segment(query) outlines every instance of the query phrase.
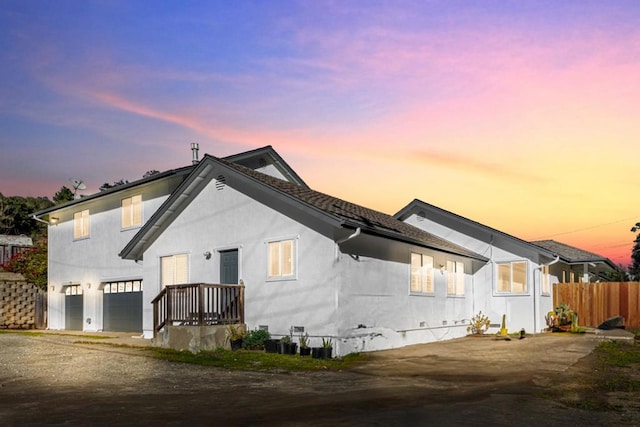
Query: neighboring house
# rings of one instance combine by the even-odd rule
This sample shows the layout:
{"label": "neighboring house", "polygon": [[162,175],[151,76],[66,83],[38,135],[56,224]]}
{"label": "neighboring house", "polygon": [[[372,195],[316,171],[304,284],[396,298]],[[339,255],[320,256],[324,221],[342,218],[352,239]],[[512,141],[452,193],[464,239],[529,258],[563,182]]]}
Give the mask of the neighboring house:
{"label": "neighboring house", "polygon": [[23,235],[15,236],[17,235],[0,235],[0,266],[1,266],[11,259],[15,255],[33,247],[33,243],[31,238]]}
{"label": "neighboring house", "polygon": [[523,328],[527,331],[538,332],[545,328],[545,315],[553,309],[552,292],[551,285],[555,283],[573,280],[579,265],[583,280],[588,281],[588,277],[615,270],[615,265],[605,258],[554,241],[528,242],[419,200],[414,200],[394,216],[399,219],[485,256],[489,261],[476,271],[472,279],[473,304],[473,313],[481,310],[496,324],[500,323],[502,316],[506,315],[507,329],[517,331]]}
{"label": "neighboring house", "polygon": [[619,268],[612,261],[601,255],[590,252],[559,242],[552,240],[542,240],[540,241],[532,241],[533,244],[558,254],[563,262],[561,265],[563,268],[560,273],[559,282],[564,283],[572,283],[581,282],[586,283],[603,280],[608,281],[607,273],[613,272]]}

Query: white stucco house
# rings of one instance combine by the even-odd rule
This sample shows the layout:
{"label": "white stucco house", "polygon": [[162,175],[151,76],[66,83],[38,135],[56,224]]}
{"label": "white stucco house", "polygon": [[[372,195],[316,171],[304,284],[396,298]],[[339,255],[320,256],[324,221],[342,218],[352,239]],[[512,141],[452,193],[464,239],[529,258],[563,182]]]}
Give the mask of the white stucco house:
{"label": "white stucco house", "polygon": [[[316,346],[322,337],[333,339],[335,354],[384,349],[464,336],[471,317],[482,309],[497,324],[505,313],[511,330],[539,331],[544,328],[544,315],[551,309],[550,286],[570,264],[553,250],[529,243],[416,200],[394,217],[312,190],[270,146],[222,159],[207,155],[187,167],[165,172],[36,213],[36,217],[49,223],[49,329],[110,330],[136,332],[149,339],[162,328],[157,299],[179,284],[242,284],[244,322],[249,329],[267,328],[273,336],[288,334],[291,327],[308,332]],[[208,312],[211,319],[221,313]],[[227,297],[226,310],[232,305]]]}
{"label": "white stucco house", "polygon": [[396,218],[485,256],[489,261],[476,271],[473,278],[473,289],[474,309],[480,309],[496,323],[501,321],[502,315],[506,315],[508,329],[515,331],[521,330],[539,332],[546,327],[545,316],[553,310],[552,287],[554,283],[597,281],[603,273],[615,271],[616,267],[609,259],[553,240],[529,242],[432,205],[416,199],[397,213]]}

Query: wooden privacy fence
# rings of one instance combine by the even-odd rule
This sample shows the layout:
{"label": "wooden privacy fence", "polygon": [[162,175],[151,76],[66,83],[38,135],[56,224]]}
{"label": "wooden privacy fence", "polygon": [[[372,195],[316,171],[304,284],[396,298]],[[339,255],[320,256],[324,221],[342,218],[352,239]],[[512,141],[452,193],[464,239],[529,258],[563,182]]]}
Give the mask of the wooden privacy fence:
{"label": "wooden privacy fence", "polygon": [[609,317],[622,316],[625,320],[625,328],[630,329],[640,329],[640,282],[602,282],[600,283],[559,283],[553,285],[553,303],[555,307],[562,303],[568,304],[570,308],[578,314],[578,323],[582,326],[596,327]]}

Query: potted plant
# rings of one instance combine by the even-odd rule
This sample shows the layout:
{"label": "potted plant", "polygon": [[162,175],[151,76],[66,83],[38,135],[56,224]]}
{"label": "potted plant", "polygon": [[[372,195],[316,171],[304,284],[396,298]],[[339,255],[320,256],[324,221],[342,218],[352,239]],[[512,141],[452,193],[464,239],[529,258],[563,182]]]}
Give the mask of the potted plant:
{"label": "potted plant", "polygon": [[299,338],[300,354],[302,356],[309,356],[311,353],[311,349],[309,346],[309,335],[310,334],[306,333],[304,335],[300,334]]}
{"label": "potted plant", "polygon": [[473,334],[471,335],[479,336],[483,335],[489,328],[491,323],[489,318],[480,311],[479,313],[471,318],[471,324],[467,328],[467,332]]}
{"label": "potted plant", "polygon": [[230,324],[227,328],[226,334],[227,338],[230,344],[231,350],[234,351],[242,348],[243,340],[245,333],[242,325],[237,324]]}
{"label": "potted plant", "polygon": [[565,303],[561,303],[560,305],[555,308],[554,312],[555,312],[553,328],[553,331],[561,331],[565,332],[574,330],[577,326],[577,315],[574,311],[570,309],[569,305]]}
{"label": "potted plant", "polygon": [[322,338],[322,346],[320,354],[322,359],[328,359],[332,358],[332,342],[331,338]]}
{"label": "potted plant", "polygon": [[265,352],[270,353],[278,353],[280,348],[280,339],[275,339],[269,338],[264,340],[264,346]]}
{"label": "potted plant", "polygon": [[291,342],[290,337],[285,335],[285,336],[281,337],[279,341],[279,348],[278,353],[283,354],[289,354],[290,350],[290,346]]}

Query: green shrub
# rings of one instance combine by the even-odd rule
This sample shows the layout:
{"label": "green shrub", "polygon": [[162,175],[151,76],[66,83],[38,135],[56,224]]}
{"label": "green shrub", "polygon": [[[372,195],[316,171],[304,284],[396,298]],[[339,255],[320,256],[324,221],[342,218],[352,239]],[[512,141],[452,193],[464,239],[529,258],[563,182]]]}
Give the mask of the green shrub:
{"label": "green shrub", "polygon": [[253,350],[257,350],[264,349],[264,342],[266,339],[270,339],[270,333],[265,330],[258,329],[248,332],[243,339],[243,347],[247,349]]}

